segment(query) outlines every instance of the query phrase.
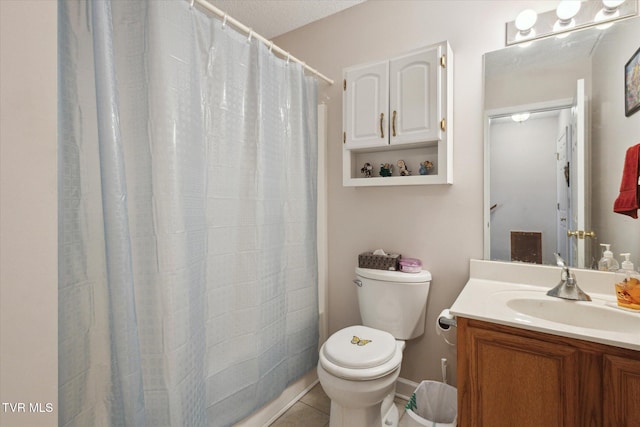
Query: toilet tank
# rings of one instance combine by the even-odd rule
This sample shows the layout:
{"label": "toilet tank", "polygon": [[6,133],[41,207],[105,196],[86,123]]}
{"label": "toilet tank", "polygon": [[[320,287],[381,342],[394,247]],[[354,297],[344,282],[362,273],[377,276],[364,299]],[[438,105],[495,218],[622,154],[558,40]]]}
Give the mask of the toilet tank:
{"label": "toilet tank", "polygon": [[424,270],[418,273],[411,273],[361,268],[357,267],[355,272],[359,307],[363,325],[391,333],[396,339],[407,340],[424,334],[426,306],[431,280],[431,273]]}

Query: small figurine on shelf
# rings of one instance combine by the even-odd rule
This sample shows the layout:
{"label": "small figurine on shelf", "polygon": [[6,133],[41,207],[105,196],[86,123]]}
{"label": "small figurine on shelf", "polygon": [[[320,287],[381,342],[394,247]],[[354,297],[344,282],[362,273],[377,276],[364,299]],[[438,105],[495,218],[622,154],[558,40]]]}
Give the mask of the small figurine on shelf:
{"label": "small figurine on shelf", "polygon": [[367,162],[364,165],[361,169],[361,173],[364,174],[365,178],[370,178],[372,175],[372,169],[373,169],[371,164]]}
{"label": "small figurine on shelf", "polygon": [[398,160],[397,165],[399,167],[399,171],[401,176],[409,176],[411,175],[411,171],[408,170],[406,164],[404,160]]}
{"label": "small figurine on shelf", "polygon": [[427,160],[419,164],[421,165],[420,166],[419,173],[421,175],[427,175],[433,167],[433,163],[430,161]]}
{"label": "small figurine on shelf", "polygon": [[392,176],[393,170],[392,171],[393,167],[388,163],[384,163],[386,164],[381,164],[381,168],[379,173],[381,177],[387,177]]}

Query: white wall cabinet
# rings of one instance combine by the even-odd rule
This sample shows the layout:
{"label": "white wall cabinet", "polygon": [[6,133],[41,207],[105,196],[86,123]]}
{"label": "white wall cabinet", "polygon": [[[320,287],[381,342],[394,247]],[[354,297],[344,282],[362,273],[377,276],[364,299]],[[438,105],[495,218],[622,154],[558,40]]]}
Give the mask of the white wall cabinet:
{"label": "white wall cabinet", "polygon": [[[443,42],[406,53],[388,60],[354,66],[343,70],[343,186],[364,186],[438,184],[452,183],[452,98],[453,54],[447,42]],[[419,175],[420,164],[428,159],[435,166],[428,175]],[[393,175],[389,177],[379,176],[380,164],[393,164]],[[397,160],[404,160],[412,176],[399,176]],[[372,177],[365,177],[360,170],[366,162],[373,166]]]}

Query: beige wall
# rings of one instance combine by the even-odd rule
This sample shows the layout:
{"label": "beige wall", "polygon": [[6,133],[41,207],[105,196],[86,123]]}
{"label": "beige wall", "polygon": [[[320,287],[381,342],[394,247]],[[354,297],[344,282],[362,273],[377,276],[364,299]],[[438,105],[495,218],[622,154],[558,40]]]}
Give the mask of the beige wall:
{"label": "beige wall", "polygon": [[[447,357],[451,368],[449,378],[455,381],[455,350],[447,346],[435,333],[435,319],[442,309],[450,306],[468,279],[469,259],[483,257],[483,158],[482,97],[483,87],[482,54],[504,47],[505,23],[514,19],[518,12],[528,7],[541,11],[553,9],[558,2],[473,0],[465,1],[369,1],[280,37],[275,42],[339,83],[325,87],[319,98],[328,105],[329,115],[328,125],[329,259],[329,332],[360,322],[354,286],[351,281],[358,253],[380,247],[422,259],[425,268],[432,272],[433,280],[428,306],[426,335],[408,343],[401,376],[416,381],[424,379],[441,379],[440,358]],[[352,65],[387,58],[419,46],[444,41],[449,40],[455,55],[454,84],[454,185],[363,188],[344,188],[341,183],[342,69]]]}
{"label": "beige wall", "polygon": [[0,426],[56,426],[57,414],[57,215],[56,152],[56,99],[57,3],[53,1],[23,0],[1,0],[0,5],[0,283],[0,403]]}

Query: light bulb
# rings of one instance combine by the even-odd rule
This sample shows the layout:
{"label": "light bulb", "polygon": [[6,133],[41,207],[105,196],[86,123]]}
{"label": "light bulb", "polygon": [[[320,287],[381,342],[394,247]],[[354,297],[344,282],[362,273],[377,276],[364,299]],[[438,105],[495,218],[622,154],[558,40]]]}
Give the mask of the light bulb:
{"label": "light bulb", "polygon": [[511,117],[513,121],[520,123],[525,121],[530,117],[530,113],[528,112],[523,112],[521,113],[513,114]]}
{"label": "light bulb", "polygon": [[525,35],[530,32],[537,21],[537,14],[534,10],[530,9],[526,9],[519,13],[515,21],[515,26],[521,34]]}
{"label": "light bulb", "polygon": [[557,7],[556,14],[559,20],[563,23],[568,23],[576,16],[580,9],[581,5],[581,0],[562,0]]}
{"label": "light bulb", "polygon": [[[618,9],[620,5],[624,3],[625,0],[602,0],[603,8],[598,12],[594,18],[594,22],[599,22],[612,20],[619,17],[620,13]],[[605,29],[611,27],[614,23],[606,23],[596,26],[600,29]]]}
{"label": "light bulb", "polygon": [[603,0],[602,2],[605,9],[609,11],[613,11],[617,9],[625,0]]}

